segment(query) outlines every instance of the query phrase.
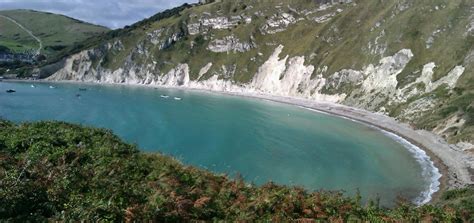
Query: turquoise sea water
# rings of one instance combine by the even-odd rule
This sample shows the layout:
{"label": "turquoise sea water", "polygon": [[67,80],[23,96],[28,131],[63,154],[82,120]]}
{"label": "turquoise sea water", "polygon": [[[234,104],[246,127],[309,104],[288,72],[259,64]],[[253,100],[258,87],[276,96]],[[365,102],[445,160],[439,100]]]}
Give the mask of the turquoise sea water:
{"label": "turquoise sea water", "polygon": [[[422,192],[429,189],[431,179],[422,173],[424,168],[403,145],[383,133],[365,125],[348,120],[311,111],[297,107],[273,102],[207,93],[138,87],[35,83],[33,88],[31,83],[22,83],[0,82],[0,117],[17,122],[45,120],[59,120],[99,127],[109,128],[128,142],[138,144],[140,148],[148,152],[157,151],[177,157],[185,163],[208,169],[217,173],[226,173],[232,175],[239,173],[249,182],[260,184],[271,181],[281,184],[302,186],[310,190],[328,189],[335,190],[344,190],[353,195],[358,189],[365,198],[382,197],[381,204],[391,204],[399,195],[411,199],[419,197]],[[17,93],[7,94],[6,89],[15,89]],[[170,95],[167,99],[159,97],[163,94]],[[174,97],[182,97],[181,101],[174,100]],[[79,91],[79,88],[87,88],[87,91]]]}

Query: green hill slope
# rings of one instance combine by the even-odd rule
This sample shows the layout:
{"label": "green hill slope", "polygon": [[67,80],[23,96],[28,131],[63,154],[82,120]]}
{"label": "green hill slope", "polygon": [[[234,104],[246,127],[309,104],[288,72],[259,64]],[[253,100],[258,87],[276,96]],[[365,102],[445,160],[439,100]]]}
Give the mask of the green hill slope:
{"label": "green hill slope", "polygon": [[[5,51],[5,47],[11,51],[16,53],[27,52],[35,52],[38,50],[48,58],[54,58],[64,56],[64,51],[69,48],[80,43],[89,38],[100,35],[108,31],[107,28],[87,23],[64,16],[50,13],[27,10],[10,10],[6,11],[0,11],[0,45]],[[39,42],[41,42],[41,47]]]}
{"label": "green hill slope", "polygon": [[154,222],[222,221],[277,222],[299,221],[310,222],[396,222],[472,222],[474,218],[473,189],[466,189],[448,192],[437,204],[418,207],[413,207],[405,204],[390,210],[381,208],[374,204],[361,206],[358,198],[346,198],[337,192],[307,192],[302,189],[279,186],[270,183],[261,187],[252,186],[239,180],[231,180],[225,176],[218,176],[203,170],[185,166],[173,159],[159,154],[140,153],[136,147],[123,142],[109,131],[56,122],[43,122],[17,125],[0,120],[0,184],[0,221],[15,222],[73,221]]}

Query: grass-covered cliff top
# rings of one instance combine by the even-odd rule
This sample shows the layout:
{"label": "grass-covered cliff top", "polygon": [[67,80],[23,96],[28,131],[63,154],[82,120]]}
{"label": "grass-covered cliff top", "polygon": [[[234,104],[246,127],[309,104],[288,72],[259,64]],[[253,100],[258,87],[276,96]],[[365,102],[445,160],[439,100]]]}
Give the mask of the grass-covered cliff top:
{"label": "grass-covered cliff top", "polygon": [[405,204],[390,210],[377,207],[375,203],[365,206],[359,204],[360,199],[343,197],[340,192],[308,192],[302,189],[279,186],[270,183],[261,187],[251,186],[240,180],[234,180],[192,167],[186,166],[174,159],[160,154],[148,154],[140,152],[136,146],[125,143],[108,130],[89,128],[58,122],[41,122],[16,125],[6,121],[0,121],[0,221],[65,221],[89,220],[119,221],[148,220],[160,222],[200,220],[213,221],[217,220],[280,221],[296,220],[349,221],[413,221],[470,222],[474,221],[474,190],[468,189],[447,192],[437,204],[424,206],[418,208]]}

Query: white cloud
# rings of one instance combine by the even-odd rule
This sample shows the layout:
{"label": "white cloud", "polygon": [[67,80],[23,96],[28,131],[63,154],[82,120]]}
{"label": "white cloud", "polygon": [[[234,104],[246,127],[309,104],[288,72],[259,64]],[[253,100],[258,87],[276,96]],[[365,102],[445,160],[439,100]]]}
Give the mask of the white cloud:
{"label": "white cloud", "polygon": [[84,21],[106,26],[112,28],[119,28],[133,23],[153,15],[161,11],[187,3],[197,2],[197,0],[0,0],[0,10],[15,9],[30,9],[62,14]]}

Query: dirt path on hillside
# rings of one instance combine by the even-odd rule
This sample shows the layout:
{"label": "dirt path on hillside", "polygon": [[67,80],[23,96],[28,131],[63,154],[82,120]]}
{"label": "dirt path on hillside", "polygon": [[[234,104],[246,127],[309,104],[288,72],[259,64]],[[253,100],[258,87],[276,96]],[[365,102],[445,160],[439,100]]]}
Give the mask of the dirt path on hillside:
{"label": "dirt path on hillside", "polygon": [[18,26],[19,27],[26,32],[39,43],[39,46],[37,50],[36,51],[35,55],[39,55],[43,47],[43,43],[42,43],[41,39],[34,35],[33,32],[26,28],[15,20],[9,17],[2,15],[0,15],[0,17],[4,18],[12,22]]}

